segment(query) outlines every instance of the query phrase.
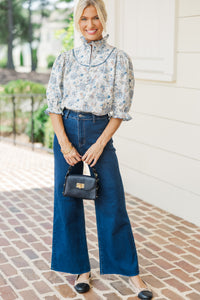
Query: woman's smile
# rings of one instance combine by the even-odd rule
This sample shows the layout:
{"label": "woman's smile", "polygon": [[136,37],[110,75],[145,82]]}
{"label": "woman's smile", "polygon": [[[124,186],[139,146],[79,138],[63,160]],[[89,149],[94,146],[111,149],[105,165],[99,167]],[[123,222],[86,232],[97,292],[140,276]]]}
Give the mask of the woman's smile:
{"label": "woman's smile", "polygon": [[91,35],[95,34],[97,32],[97,28],[96,30],[86,30],[87,33]]}

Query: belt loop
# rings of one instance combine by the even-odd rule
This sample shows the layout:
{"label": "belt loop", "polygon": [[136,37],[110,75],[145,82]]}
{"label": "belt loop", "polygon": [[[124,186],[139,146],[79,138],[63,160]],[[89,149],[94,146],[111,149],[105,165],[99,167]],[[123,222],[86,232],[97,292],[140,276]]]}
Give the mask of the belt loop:
{"label": "belt loop", "polygon": [[96,115],[92,114],[93,118],[93,123],[95,123],[96,119],[95,120],[95,116]]}
{"label": "belt loop", "polygon": [[69,115],[70,111],[68,108],[65,116],[66,120],[67,119]]}

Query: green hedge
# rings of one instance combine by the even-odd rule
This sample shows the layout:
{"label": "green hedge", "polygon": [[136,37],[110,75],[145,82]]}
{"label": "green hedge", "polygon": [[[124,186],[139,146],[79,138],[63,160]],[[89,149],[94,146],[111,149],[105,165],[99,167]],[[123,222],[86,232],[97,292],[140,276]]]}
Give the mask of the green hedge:
{"label": "green hedge", "polygon": [[47,67],[48,69],[52,68],[54,62],[56,58],[54,55],[49,55],[47,58]]}
{"label": "green hedge", "polygon": [[[43,144],[46,148],[50,148],[51,149],[53,148],[53,144],[54,132],[52,125],[51,120],[48,115],[45,114],[45,110],[47,109],[47,105],[45,105],[42,107],[34,113],[33,119],[34,123],[34,142],[38,142]],[[26,129],[26,133],[29,137],[31,141],[31,133],[32,121],[30,120],[28,124]]]}
{"label": "green hedge", "polygon": [[[46,94],[46,88],[41,84],[30,81],[24,80],[18,79],[20,80],[11,81],[3,87],[4,91],[1,93],[8,94],[8,97],[4,98],[4,103],[2,109],[5,104],[8,109],[8,105],[10,105],[10,109],[12,109],[12,103],[9,94],[23,94],[29,97],[16,97],[16,115],[18,120],[21,120],[16,124],[17,128],[17,133],[20,134],[23,132],[28,135],[29,139],[31,140],[32,121],[30,117],[30,111],[22,111],[21,108],[25,101],[29,103],[30,99],[29,94],[38,94],[38,96],[35,96],[34,99],[35,100],[34,105],[36,111],[33,113],[34,131],[34,142],[42,143],[46,148],[53,148],[53,143],[54,133],[50,117],[44,113],[47,108],[47,104],[44,105],[40,94]],[[12,110],[9,115],[2,111],[0,116],[6,121],[4,126],[3,122],[0,130],[10,132],[12,131],[12,125],[5,127],[8,120],[12,120]]]}
{"label": "green hedge", "polygon": [[[34,128],[34,142],[39,142],[43,144],[44,144],[45,128],[45,123],[46,123],[48,119],[48,114],[47,116],[44,112],[47,107],[47,105],[45,105],[39,109],[33,114]],[[29,137],[31,141],[31,136],[32,120],[30,119],[26,128],[25,132]]]}
{"label": "green hedge", "polygon": [[9,83],[4,86],[4,93],[11,94],[45,94],[46,92],[46,88],[42,84],[30,81],[19,79],[18,80],[14,80],[9,82]]}
{"label": "green hedge", "polygon": [[0,68],[6,68],[7,66],[7,58],[3,58],[5,59],[0,60]]}
{"label": "green hedge", "polygon": [[53,143],[54,135],[54,131],[52,125],[51,120],[49,117],[46,123],[45,122],[44,131],[44,146],[47,148],[53,149]]}
{"label": "green hedge", "polygon": [[20,51],[20,66],[24,66],[24,62],[23,53],[24,52]]}

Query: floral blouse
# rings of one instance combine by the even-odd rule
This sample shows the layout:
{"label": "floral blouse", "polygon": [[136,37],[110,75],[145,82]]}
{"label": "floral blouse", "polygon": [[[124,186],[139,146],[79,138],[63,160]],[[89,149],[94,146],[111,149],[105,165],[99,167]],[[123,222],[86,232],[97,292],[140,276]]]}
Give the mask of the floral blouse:
{"label": "floral blouse", "polygon": [[80,36],[83,44],[79,47],[73,49],[62,53],[58,56],[53,65],[47,89],[47,96],[48,108],[45,113],[51,113],[62,114],[64,108],[70,109],[75,111],[84,112],[90,112],[96,115],[103,115],[107,114],[112,117],[127,120],[133,119],[128,113],[129,112],[133,96],[135,83],[132,62],[127,53],[112,46],[107,43],[108,34],[100,40],[87,42],[84,36]]}

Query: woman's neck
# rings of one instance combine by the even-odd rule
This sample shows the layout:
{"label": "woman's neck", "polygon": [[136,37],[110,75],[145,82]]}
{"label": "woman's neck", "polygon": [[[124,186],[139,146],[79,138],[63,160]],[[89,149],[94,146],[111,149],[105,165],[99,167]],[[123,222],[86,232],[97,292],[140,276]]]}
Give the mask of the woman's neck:
{"label": "woman's neck", "polygon": [[93,40],[87,40],[86,38],[87,43],[89,43],[93,41],[96,42],[94,41],[98,41],[104,38],[103,37],[102,35],[99,39]]}

